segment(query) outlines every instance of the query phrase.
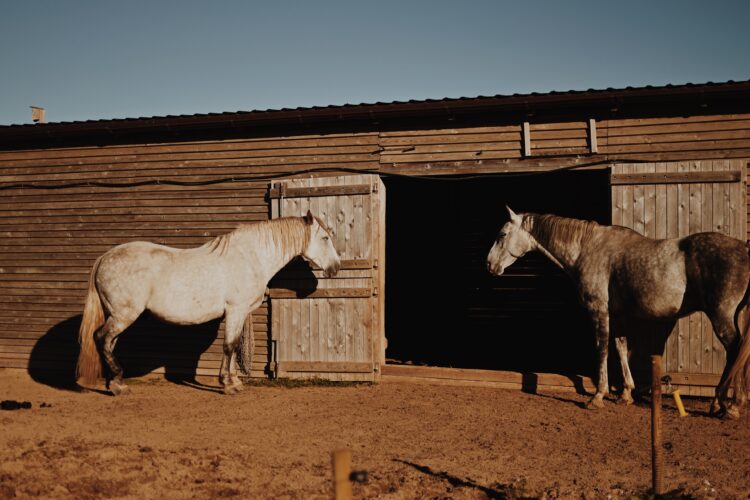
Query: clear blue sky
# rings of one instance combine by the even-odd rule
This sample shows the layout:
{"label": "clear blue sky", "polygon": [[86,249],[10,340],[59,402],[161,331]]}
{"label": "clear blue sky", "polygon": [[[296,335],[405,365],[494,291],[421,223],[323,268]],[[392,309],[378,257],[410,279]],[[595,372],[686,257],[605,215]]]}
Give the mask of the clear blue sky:
{"label": "clear blue sky", "polygon": [[232,111],[303,106],[635,86],[750,79],[750,1],[660,0],[594,1],[348,0],[268,1],[122,0],[0,0],[0,124],[31,123],[29,105],[45,106],[49,121],[62,121]]}

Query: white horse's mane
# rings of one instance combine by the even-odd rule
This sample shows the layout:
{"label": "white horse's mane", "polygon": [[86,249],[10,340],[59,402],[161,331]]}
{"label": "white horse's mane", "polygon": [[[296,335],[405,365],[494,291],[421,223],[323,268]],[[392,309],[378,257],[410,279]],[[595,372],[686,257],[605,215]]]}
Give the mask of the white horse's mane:
{"label": "white horse's mane", "polygon": [[[250,239],[257,245],[270,251],[280,251],[285,254],[290,253],[299,253],[309,242],[311,234],[311,226],[305,223],[302,217],[284,217],[279,219],[241,224],[234,231],[217,236],[200,247],[210,253],[218,252],[220,256],[226,252],[232,240],[237,238]],[[317,221],[324,227],[322,223]]]}

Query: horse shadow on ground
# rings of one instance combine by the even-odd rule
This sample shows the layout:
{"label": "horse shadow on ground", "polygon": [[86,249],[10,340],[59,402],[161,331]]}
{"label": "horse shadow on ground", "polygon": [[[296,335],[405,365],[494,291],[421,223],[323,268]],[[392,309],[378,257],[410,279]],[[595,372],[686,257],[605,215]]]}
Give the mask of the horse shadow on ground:
{"label": "horse shadow on ground", "polygon": [[440,472],[435,471],[428,466],[418,464],[400,459],[393,459],[394,462],[400,463],[408,466],[424,474],[446,481],[453,487],[470,488],[482,493],[491,499],[498,499],[519,498],[511,485],[505,485],[497,484],[489,487],[478,484],[472,480],[467,478],[461,478],[444,471]]}
{"label": "horse shadow on ground", "polygon": [[[203,385],[195,380],[199,360],[217,338],[221,319],[193,326],[182,326],[165,323],[146,313],[118,337],[114,353],[123,367],[126,377],[139,377],[163,367],[165,379],[175,383],[190,385],[199,388]],[[28,365],[28,374],[37,382],[60,389],[78,390],[75,379],[76,364],[79,351],[78,332],[81,321],[81,314],[64,320],[50,328],[33,346]]]}

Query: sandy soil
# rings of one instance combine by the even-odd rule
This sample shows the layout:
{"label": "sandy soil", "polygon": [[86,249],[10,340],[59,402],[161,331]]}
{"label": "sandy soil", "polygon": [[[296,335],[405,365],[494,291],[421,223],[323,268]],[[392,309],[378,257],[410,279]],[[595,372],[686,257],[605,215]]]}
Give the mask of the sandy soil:
{"label": "sandy soil", "polygon": [[[646,493],[650,484],[650,411],[647,404],[625,407],[612,404],[597,412],[581,408],[586,396],[571,393],[528,394],[517,391],[487,388],[431,386],[394,383],[338,387],[314,386],[291,388],[270,385],[249,387],[237,396],[222,396],[211,387],[193,387],[158,379],[132,381],[132,394],[118,398],[94,392],[78,393],[33,382],[23,370],[0,370],[0,400],[30,401],[33,408],[0,412],[0,498],[206,498],[229,497],[262,498],[331,498],[331,451],[340,448],[352,449],[354,469],[368,471],[367,483],[354,485],[355,498],[607,498]],[[750,418],[725,422],[705,416],[706,401],[686,400],[690,416],[681,419],[667,399],[664,422],[666,486],[697,498],[747,498],[750,491]]]}

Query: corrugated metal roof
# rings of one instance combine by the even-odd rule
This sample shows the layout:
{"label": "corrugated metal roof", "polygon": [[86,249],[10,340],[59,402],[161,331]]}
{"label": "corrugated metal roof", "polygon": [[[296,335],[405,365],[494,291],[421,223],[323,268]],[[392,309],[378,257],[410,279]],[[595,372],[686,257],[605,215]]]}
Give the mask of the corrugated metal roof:
{"label": "corrugated metal roof", "polygon": [[433,111],[469,111],[487,107],[501,107],[520,104],[526,107],[539,107],[562,101],[611,99],[694,94],[711,94],[726,91],[750,91],[750,80],[740,81],[728,81],[724,82],[690,83],[675,85],[651,86],[597,89],[523,93],[501,95],[383,102],[224,112],[140,117],[25,124],[0,125],[0,137],[18,132],[45,135],[44,130],[48,133],[86,129],[145,129],[155,127],[228,125],[238,125],[253,122],[291,122],[304,120],[374,118],[381,116],[415,115]]}

